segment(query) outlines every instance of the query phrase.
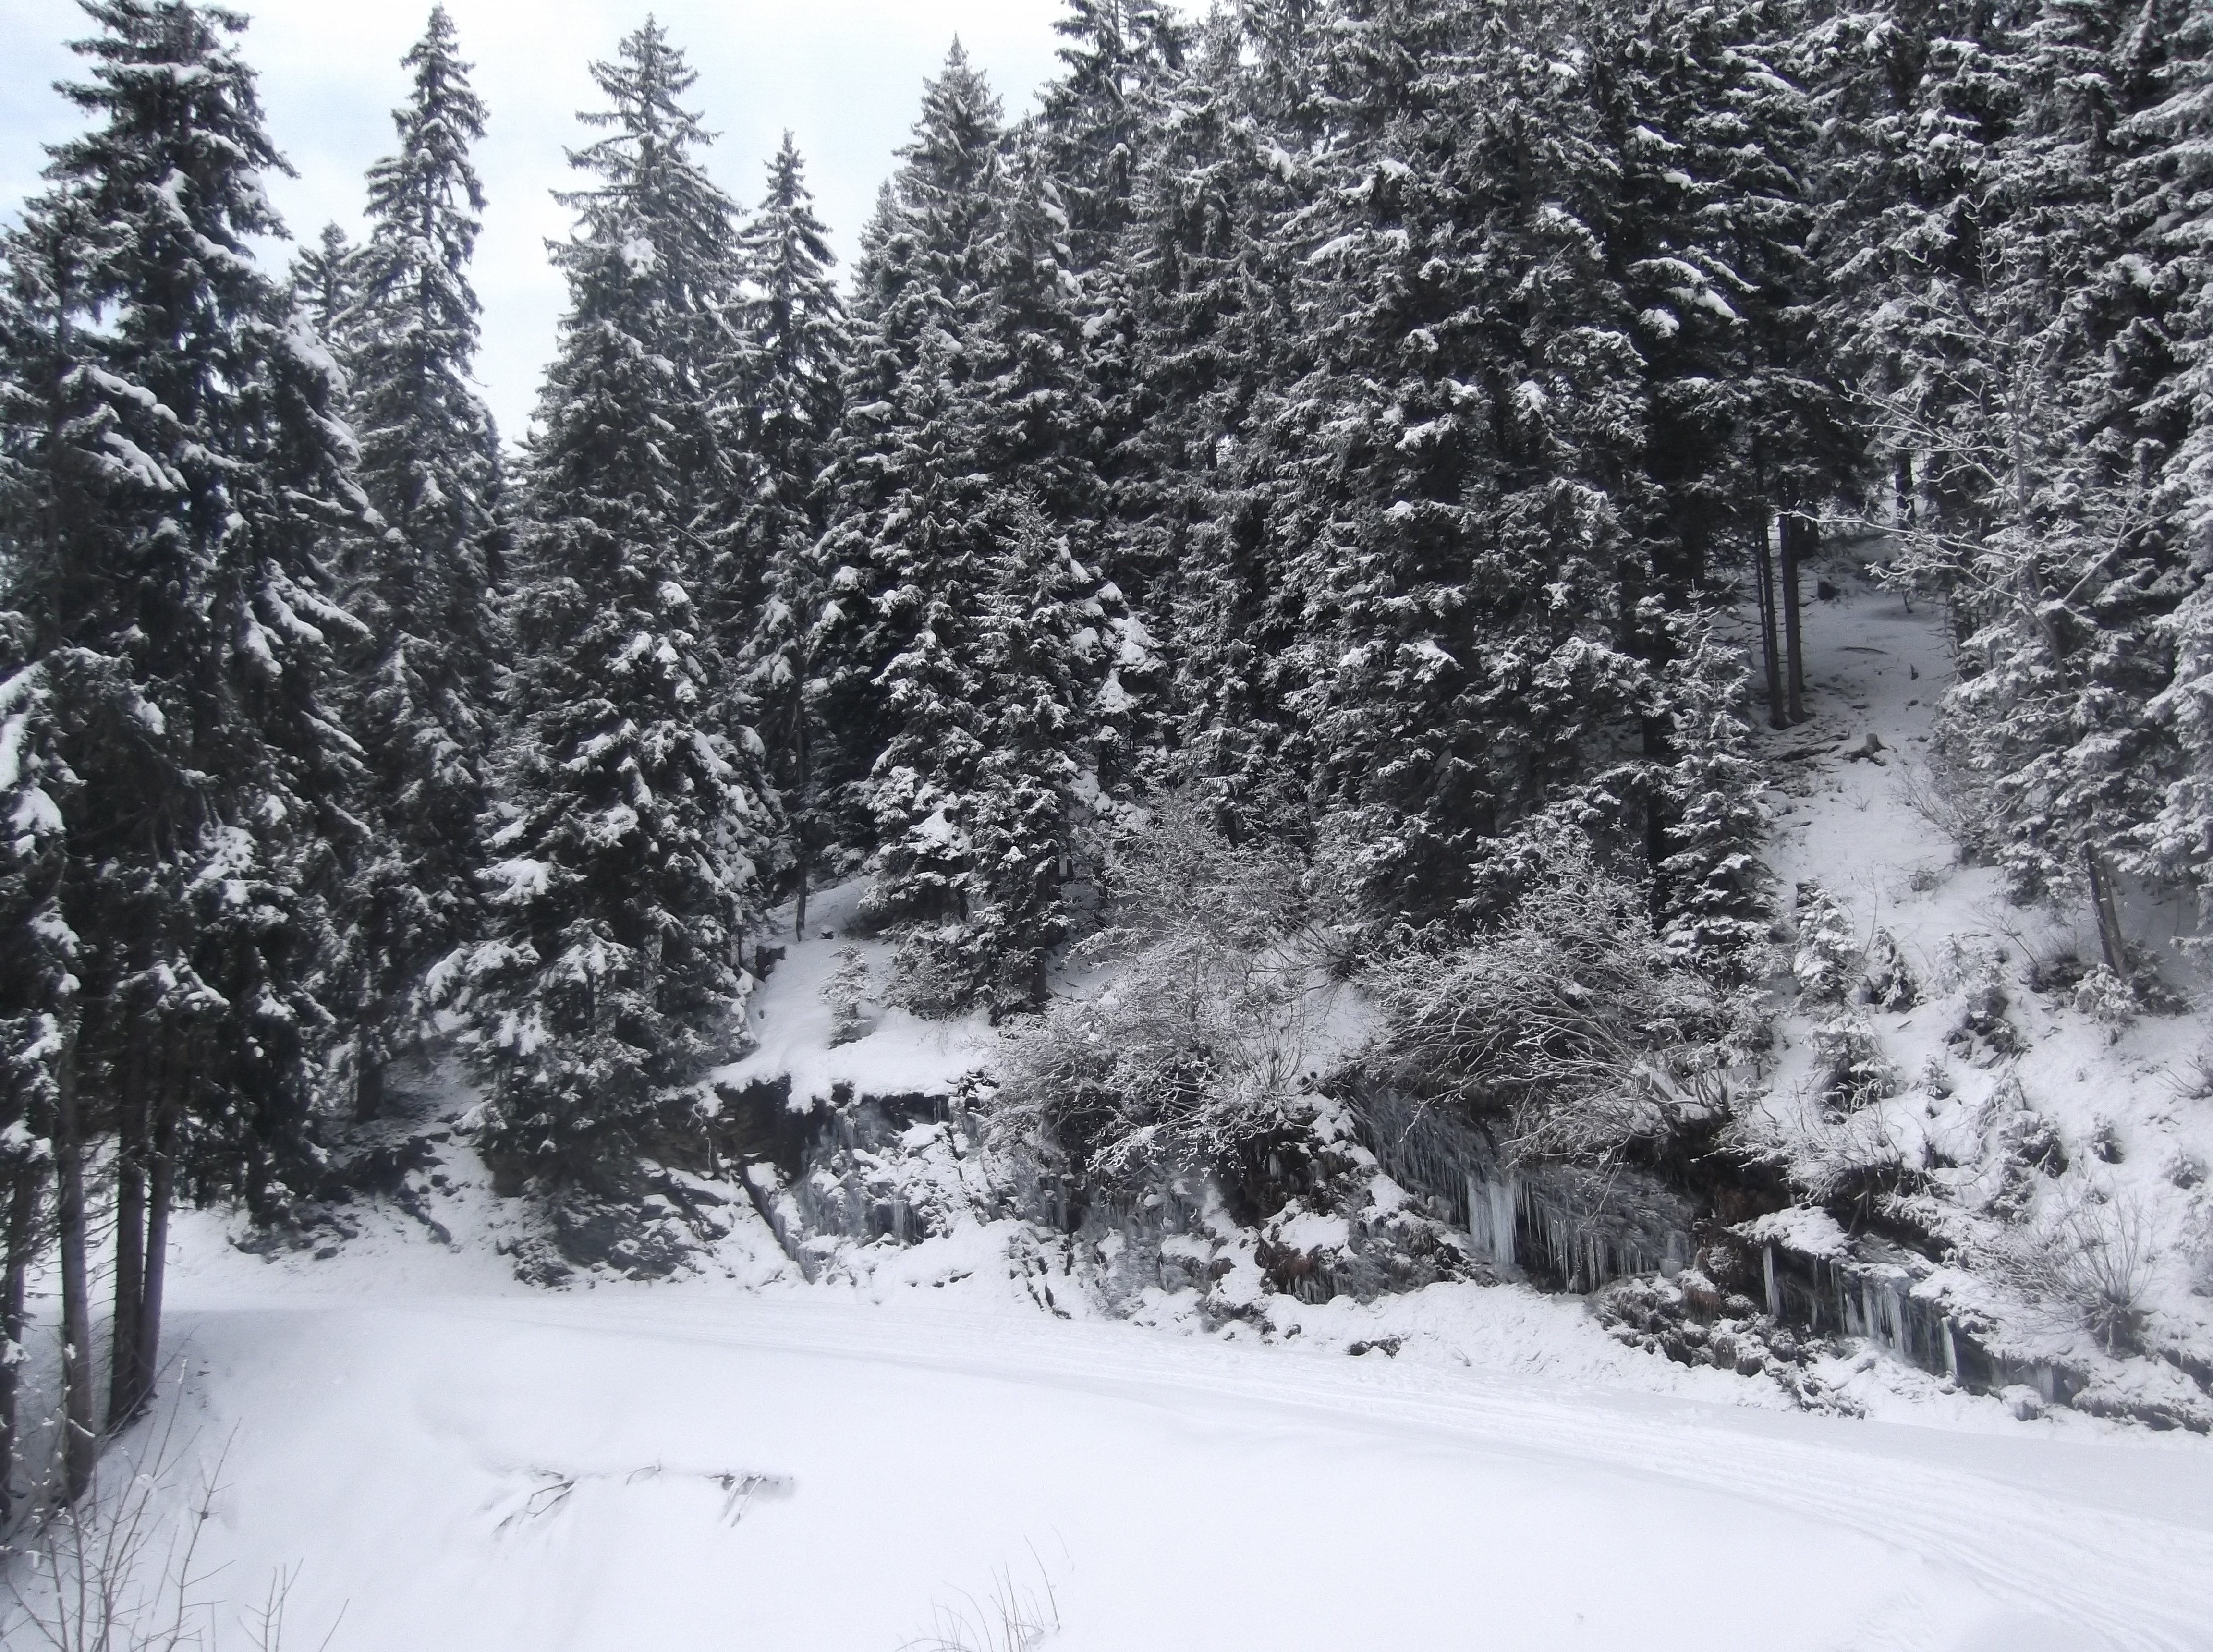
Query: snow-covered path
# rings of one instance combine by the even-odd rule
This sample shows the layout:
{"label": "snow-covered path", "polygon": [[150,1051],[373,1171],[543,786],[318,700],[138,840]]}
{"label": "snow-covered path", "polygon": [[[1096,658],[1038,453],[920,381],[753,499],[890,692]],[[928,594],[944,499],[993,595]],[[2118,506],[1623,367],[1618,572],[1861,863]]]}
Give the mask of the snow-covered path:
{"label": "snow-covered path", "polygon": [[[1707,1406],[1675,1399],[1147,1332],[1123,1326],[677,1289],[410,1301],[204,1300],[174,1319],[188,1366],[181,1419],[200,1452],[231,1438],[211,1545],[242,1599],[276,1566],[300,1565],[289,1618],[309,1646],[344,1606],[333,1649],[808,1648],[888,1652],[927,1634],[941,1610],[980,1622],[1000,1577],[1058,1605],[1053,1652],[1316,1648],[2174,1648],[2213,1646],[2213,1456],[2201,1442],[1969,1433]],[[778,1475],[729,1523],[722,1475]]]}

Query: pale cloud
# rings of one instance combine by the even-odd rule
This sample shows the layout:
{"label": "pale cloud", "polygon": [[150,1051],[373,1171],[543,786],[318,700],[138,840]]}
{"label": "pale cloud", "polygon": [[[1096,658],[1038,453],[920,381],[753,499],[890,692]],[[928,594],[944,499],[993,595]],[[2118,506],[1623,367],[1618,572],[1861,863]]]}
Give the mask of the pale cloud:
{"label": "pale cloud", "polygon": [[[748,207],[761,193],[764,165],[787,127],[797,136],[823,216],[846,255],[914,119],[924,77],[936,71],[956,34],[1015,115],[1054,70],[1059,0],[643,0],[633,4],[594,0],[446,0],[492,119],[478,160],[490,199],[475,277],[485,312],[480,375],[503,431],[520,436],[552,344],[563,290],[546,265],[543,243],[570,228],[550,192],[570,183],[563,149],[582,139],[574,113],[600,103],[585,68],[652,10],[700,73],[691,99],[719,137],[709,159],[716,180]],[[296,238],[309,239],[332,219],[358,234],[363,168],[393,145],[389,111],[407,92],[399,60],[421,31],[430,4],[265,0],[241,7],[253,17],[243,49],[259,72],[270,127],[300,176],[272,180],[271,193]],[[82,118],[47,88],[77,69],[62,41],[88,31],[73,0],[0,0],[0,205],[9,210],[36,184],[41,143],[79,130]]]}

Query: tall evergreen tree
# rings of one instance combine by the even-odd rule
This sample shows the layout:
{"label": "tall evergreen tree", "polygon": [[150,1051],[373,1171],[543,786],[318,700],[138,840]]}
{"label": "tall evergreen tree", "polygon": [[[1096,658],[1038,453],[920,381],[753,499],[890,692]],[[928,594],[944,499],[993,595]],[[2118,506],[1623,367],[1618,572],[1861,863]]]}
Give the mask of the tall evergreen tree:
{"label": "tall evergreen tree", "polygon": [[965,387],[975,368],[963,344],[987,304],[986,253],[1008,143],[997,101],[956,41],[941,75],[926,85],[921,114],[865,236],[856,277],[852,351],[842,393],[844,414],[825,477],[830,525],[815,553],[815,624],[822,625],[812,703],[811,763],[823,837],[857,850],[869,846],[875,830],[866,779],[896,726],[881,674],[915,636],[916,623],[959,568],[985,552],[984,503],[991,491]]}
{"label": "tall evergreen tree", "polygon": [[834,260],[807,186],[798,151],[789,132],[769,167],[769,188],[758,211],[739,234],[736,254],[736,432],[746,473],[738,526],[736,623],[743,627],[744,692],[771,753],[771,771],[789,812],[798,928],[803,932],[816,826],[808,692],[828,600],[814,547],[828,521],[821,473],[838,430],[841,383],[851,347],[844,309],[829,273]]}
{"label": "tall evergreen tree", "polygon": [[301,247],[294,255],[289,274],[293,302],[306,313],[318,336],[333,349],[344,352],[360,287],[357,263],[361,250],[352,246],[341,225],[327,223],[315,242]]}
{"label": "tall evergreen tree", "polygon": [[[326,556],[334,534],[374,520],[351,476],[351,448],[334,416],[332,363],[282,289],[255,265],[248,240],[279,232],[260,174],[284,166],[263,129],[252,75],[231,43],[242,18],[180,0],[104,0],[86,9],[102,33],[76,46],[92,73],[64,91],[97,125],[52,150],[49,190],[33,204],[12,247],[19,284],[43,294],[34,436],[38,509],[11,521],[10,601],[34,626],[34,649],[54,682],[55,751],[77,783],[59,803],[66,859],[59,894],[62,920],[79,941],[80,1008],[63,1028],[55,1136],[70,1332],[84,1330],[81,1189],[75,1182],[88,1125],[112,1119],[119,1135],[113,1415],[127,1415],[149,1393],[155,1370],[167,1221],[178,1189],[237,1190],[265,1215],[308,1167],[308,1132],[334,1014],[326,997],[340,848],[355,841],[357,749],[324,709],[332,645],[359,628],[330,598]],[[89,1426],[88,1338],[76,1337],[70,1413]],[[72,1490],[90,1471],[72,1454]]]}
{"label": "tall evergreen tree", "polygon": [[503,469],[493,420],[470,381],[479,308],[467,275],[485,198],[468,152],[484,133],[485,107],[471,88],[449,18],[439,7],[402,65],[414,73],[412,97],[394,116],[400,149],[369,172],[369,239],[350,262],[358,296],[343,318],[354,344],[351,409],[361,447],[361,481],[387,527],[362,546],[353,604],[375,637],[351,683],[352,725],[368,753],[377,830],[355,874],[350,898],[362,1009],[354,1073],[358,1110],[374,1114],[392,1045],[410,1037],[419,1015],[411,999],[424,968],[472,936],[480,921],[473,875],[482,863],[478,826],[486,805],[485,754],[496,687],[493,584],[503,552]]}
{"label": "tall evergreen tree", "polygon": [[1065,0],[1066,11],[1053,25],[1065,42],[1056,51],[1064,70],[1041,97],[1040,122],[1046,154],[1067,207],[1067,237],[1075,269],[1087,273],[1105,265],[1117,239],[1131,226],[1143,158],[1156,143],[1183,77],[1191,29],[1161,0]]}
{"label": "tall evergreen tree", "polygon": [[619,1182],[640,1131],[659,1106],[684,1094],[731,1043],[740,944],[777,848],[774,806],[758,773],[762,746],[749,728],[725,725],[727,670],[714,629],[696,595],[710,573],[710,550],[700,533],[723,472],[703,374],[727,288],[733,206],[701,168],[707,136],[680,101],[695,76],[658,27],[649,21],[592,72],[611,107],[582,118],[607,134],[570,157],[592,184],[561,198],[580,217],[576,235],[555,251],[570,291],[559,352],[541,395],[513,613],[522,720],[503,766],[506,821],[490,839],[491,935],[458,962],[491,1085],[487,1143],[512,1163],[554,1181]]}

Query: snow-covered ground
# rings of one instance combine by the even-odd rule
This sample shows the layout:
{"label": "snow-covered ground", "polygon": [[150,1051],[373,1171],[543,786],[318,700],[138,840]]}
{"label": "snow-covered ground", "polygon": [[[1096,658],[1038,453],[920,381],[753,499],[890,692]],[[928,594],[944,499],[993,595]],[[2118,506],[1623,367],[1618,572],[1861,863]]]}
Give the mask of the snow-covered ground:
{"label": "snow-covered ground", "polygon": [[[990,1227],[884,1253],[886,1266],[807,1285],[747,1210],[701,1277],[543,1292],[518,1284],[493,1251],[506,1207],[455,1164],[429,1210],[452,1242],[393,1209],[369,1210],[336,1256],[241,1252],[211,1213],[180,1223],[169,1323],[174,1374],[161,1412],[110,1456],[107,1484],[168,1440],[159,1507],[179,1515],[219,1459],[219,1483],[195,1558],[204,1599],[247,1603],[288,1574],[287,1646],[461,1652],[804,1647],[849,1652],[927,1647],[1268,1649],[1942,1649],[1946,1652],[2213,1647],[2213,1445],[2061,1413],[2029,1425],[1869,1354],[1850,1381],[1881,1421],[1794,1413],[1771,1385],[1673,1365],[1611,1342],[1576,1302],[1516,1287],[1442,1286],[1374,1304],[1298,1304],[1215,1333],[1039,1313]],[[1005,1642],[1002,1601],[1051,1633]]]}
{"label": "snow-covered ground", "polygon": [[[1804,619],[1811,721],[1787,731],[1760,731],[1777,819],[1768,852],[1782,905],[1806,923],[1808,891],[1817,888],[1837,903],[1869,970],[1887,948],[1911,984],[1901,1002],[1786,1011],[1759,1120],[1798,1179],[1880,1181],[1902,1169],[1901,1213],[1985,1271],[2002,1247],[2090,1217],[2134,1249],[2148,1345],[2204,1361],[2213,1350],[2213,1108],[2198,1063],[2210,1052],[2206,1009],[2213,996],[2201,959],[2172,943],[2191,926],[2181,905],[2133,898],[2124,907],[2131,943],[2177,997],[2168,1013],[2113,1013],[2076,980],[2101,956],[2094,927],[2081,896],[2024,907],[2008,901],[1998,869],[1963,861],[1957,842],[1936,824],[1947,808],[1928,770],[1938,703],[1953,680],[1941,611],[1868,586],[1839,570],[1838,598],[1808,604]],[[2083,1330],[1992,1296],[1988,1273],[1971,1281],[1954,1271],[1936,1283],[1957,1306],[1987,1308],[2017,1354],[2099,1366],[2099,1349]],[[1862,1027],[1888,1077],[1881,1099],[1838,1119],[1814,1094],[1823,1021]],[[1997,1146],[2010,1119],[2052,1143],[2003,1222],[1990,1219],[1992,1189],[2009,1168]],[[2158,1387],[2203,1405],[2172,1369],[2107,1369],[2113,1393]],[[1978,1006],[1997,1040],[1970,1031]]]}
{"label": "snow-covered ground", "polygon": [[229,1265],[182,1288],[172,1323],[186,1373],[173,1400],[193,1460],[229,1448],[200,1557],[245,1599],[275,1570],[297,1568],[286,1618],[297,1643],[369,1649],[811,1648],[890,1652],[969,1620],[969,1643],[996,1645],[995,1594],[1032,1597],[1059,1649],[1682,1648],[2047,1649],[2213,1646],[2213,1451],[2145,1436],[1957,1431],[1751,1410],[1598,1383],[1158,1332],[916,1301],[885,1306],[811,1291],[748,1295],[704,1284],[466,1296],[351,1292],[259,1291]]}

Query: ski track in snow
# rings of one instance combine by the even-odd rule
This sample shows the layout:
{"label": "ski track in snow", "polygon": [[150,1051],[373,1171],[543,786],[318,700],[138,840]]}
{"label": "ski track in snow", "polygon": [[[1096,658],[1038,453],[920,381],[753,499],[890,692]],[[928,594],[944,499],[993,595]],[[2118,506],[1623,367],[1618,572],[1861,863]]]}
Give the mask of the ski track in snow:
{"label": "ski track in snow", "polygon": [[[1108,1456],[1153,1429],[1193,1436],[1190,1484],[1163,1492],[1191,1500],[1194,1542],[1214,1537],[1201,1510],[1265,1521],[1265,1507],[1245,1508],[1233,1475],[1255,1441],[1289,1444],[1326,1484],[1348,1455],[1372,1469],[1373,1519],[1460,1521],[1477,1506],[1393,1509],[1395,1451],[1410,1450],[1477,1499],[1488,1484],[1545,1486],[1600,1511],[1619,1503],[1671,1512],[1680,1527],[1649,1534],[1655,1554],[1693,1556],[1727,1578],[1732,1558],[1701,1545],[1773,1526],[1796,1593],[1817,1626],[1833,1607],[1842,1637],[1789,1638],[1767,1625],[1708,1621],[1656,1602],[1637,1645],[2182,1649],[2213,1647],[2213,1456],[2197,1442],[2063,1442],[1712,1407],[1656,1395],[1503,1380],[1278,1348],[1244,1348],[1125,1327],[878,1307],[687,1296],[679,1291],[558,1297],[215,1305],[179,1314],[185,1338],[247,1366],[285,1346],[282,1366],[369,1343],[405,1364],[408,1350],[526,1346],[570,1350],[553,1369],[609,1357],[637,1372],[647,1393],[655,1369],[698,1362],[729,1375],[734,1405],[762,1368],[794,1373],[802,1387],[896,1409],[911,1394],[957,1429],[990,1429],[999,1417],[1061,1418]],[[1604,1592],[1623,1563],[1619,1532],[1598,1530],[1588,1553],[1560,1557],[1560,1585]],[[1235,1591],[1294,1588],[1306,1565],[1265,1548],[1220,1580]],[[1343,1638],[1302,1639],[1287,1622],[1264,1641],[1149,1639],[1146,1644],[1344,1646]],[[285,1385],[294,1407],[312,1393],[377,1375],[354,1369]],[[1832,1551],[1839,1564],[1895,1575],[1853,1580],[1881,1598],[1856,1600],[1820,1563]],[[1515,1622],[1460,1643],[1471,1646],[1552,1645]],[[345,1438],[344,1417],[288,1417],[283,1426]],[[536,1644],[482,1637],[480,1622],[464,1637],[418,1646]],[[1071,1618],[1064,1645],[1111,1647]],[[515,1372],[478,1372],[461,1358],[462,1383],[512,1381]],[[906,1464],[884,1461],[886,1489],[911,1484]],[[1082,1505],[1082,1487],[1064,1485],[1039,1503]],[[619,1645],[582,1629],[555,1645]],[[945,1518],[975,1519],[954,1492]],[[327,1571],[341,1558],[309,1553],[314,1568]],[[978,1556],[979,1571],[1007,1562],[996,1551]],[[658,1422],[686,1433],[680,1408]],[[680,1637],[675,1645],[753,1643]],[[1365,1644],[1405,1644],[1395,1632]]]}

